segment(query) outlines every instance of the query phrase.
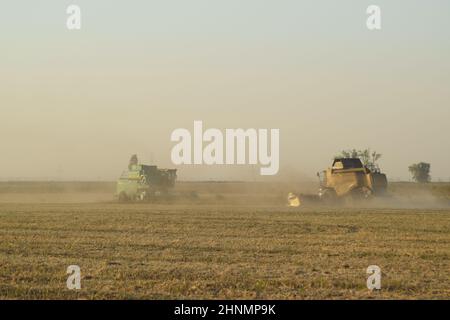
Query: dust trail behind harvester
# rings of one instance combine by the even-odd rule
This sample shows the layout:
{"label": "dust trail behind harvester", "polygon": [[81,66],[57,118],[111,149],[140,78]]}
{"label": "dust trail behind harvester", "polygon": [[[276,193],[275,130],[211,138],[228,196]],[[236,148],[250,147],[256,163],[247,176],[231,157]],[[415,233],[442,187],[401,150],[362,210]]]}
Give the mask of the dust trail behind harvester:
{"label": "dust trail behind harvester", "polygon": [[[299,198],[299,206],[292,208],[300,211],[308,207],[329,206],[327,207],[396,208],[450,208],[450,183],[435,183],[423,184],[395,182],[389,184],[387,195],[360,202],[347,202],[329,205],[320,202],[317,195],[319,186],[317,182],[299,178],[269,182],[227,182],[219,181],[195,182],[181,181],[175,187],[175,197],[169,201],[163,200],[164,203],[182,204],[187,203],[200,205],[274,207],[285,208],[289,205],[288,194],[292,193]],[[0,203],[59,203],[112,202],[115,189],[115,182],[0,182]],[[145,205],[152,205],[152,202]]]}

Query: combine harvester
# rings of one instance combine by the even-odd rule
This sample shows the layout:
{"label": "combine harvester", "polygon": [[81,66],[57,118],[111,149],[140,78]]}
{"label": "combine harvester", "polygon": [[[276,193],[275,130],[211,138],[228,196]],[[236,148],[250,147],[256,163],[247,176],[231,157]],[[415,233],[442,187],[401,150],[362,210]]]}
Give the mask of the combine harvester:
{"label": "combine harvester", "polygon": [[124,171],[117,182],[116,191],[116,196],[120,202],[137,201],[146,201],[154,199],[161,196],[166,196],[169,194],[169,190],[174,187],[177,176],[176,173],[177,169],[158,169],[157,166],[139,164],[137,156],[133,155],[130,160],[128,170]]}
{"label": "combine harvester", "polygon": [[324,200],[332,200],[348,196],[354,199],[368,199],[374,196],[384,195],[387,189],[387,180],[386,175],[380,172],[379,168],[373,168],[371,171],[368,167],[364,166],[359,158],[338,158],[333,161],[332,167],[317,174],[320,184],[319,193],[319,197]]}
{"label": "combine harvester", "polygon": [[[345,201],[364,200],[370,199],[375,196],[381,196],[386,194],[388,184],[386,175],[382,173],[378,167],[370,169],[364,165],[359,158],[336,158],[333,162],[332,167],[317,173],[319,180],[319,191],[317,196],[305,195],[302,200],[316,202],[320,202],[328,204],[336,204],[343,200]],[[288,196],[288,205],[294,207],[300,206],[301,202],[299,197],[291,193]]]}

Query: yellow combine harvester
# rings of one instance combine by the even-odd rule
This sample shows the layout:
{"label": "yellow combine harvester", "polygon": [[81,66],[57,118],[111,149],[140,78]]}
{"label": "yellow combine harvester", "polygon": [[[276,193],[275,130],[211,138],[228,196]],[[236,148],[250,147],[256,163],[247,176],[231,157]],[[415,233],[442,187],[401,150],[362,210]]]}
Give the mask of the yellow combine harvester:
{"label": "yellow combine harvester", "polygon": [[387,179],[385,174],[381,173],[378,168],[372,168],[372,170],[362,164],[360,158],[336,158],[333,162],[332,167],[317,174],[320,182],[319,197],[323,200],[332,200],[348,196],[359,199],[366,199],[376,195],[383,195],[387,189]]}

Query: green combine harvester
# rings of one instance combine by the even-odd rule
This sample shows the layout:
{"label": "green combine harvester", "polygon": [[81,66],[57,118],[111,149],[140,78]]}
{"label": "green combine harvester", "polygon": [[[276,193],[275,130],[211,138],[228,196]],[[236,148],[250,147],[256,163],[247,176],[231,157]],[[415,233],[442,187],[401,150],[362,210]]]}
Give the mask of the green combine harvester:
{"label": "green combine harvester", "polygon": [[174,187],[177,175],[176,174],[177,169],[159,169],[154,165],[148,165],[138,164],[138,159],[136,155],[133,155],[130,160],[128,170],[124,171],[117,182],[116,192],[116,196],[120,202],[137,201],[142,201],[151,200],[155,198],[169,194],[169,190]]}

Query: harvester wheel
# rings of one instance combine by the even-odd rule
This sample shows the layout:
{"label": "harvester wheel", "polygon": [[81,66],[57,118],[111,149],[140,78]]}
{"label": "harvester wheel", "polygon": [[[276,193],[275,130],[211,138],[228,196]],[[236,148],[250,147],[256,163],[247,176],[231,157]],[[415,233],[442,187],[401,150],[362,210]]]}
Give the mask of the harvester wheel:
{"label": "harvester wheel", "polygon": [[330,188],[324,188],[319,190],[319,197],[324,203],[328,204],[332,204],[336,202],[337,200],[337,196],[335,190]]}
{"label": "harvester wheel", "polygon": [[352,193],[353,198],[357,200],[367,200],[371,198],[373,194],[371,189],[366,187],[362,187],[362,188],[355,189]]}
{"label": "harvester wheel", "polygon": [[119,202],[127,202],[129,199],[127,195],[123,190],[121,193],[120,191],[118,198],[119,198]]}

